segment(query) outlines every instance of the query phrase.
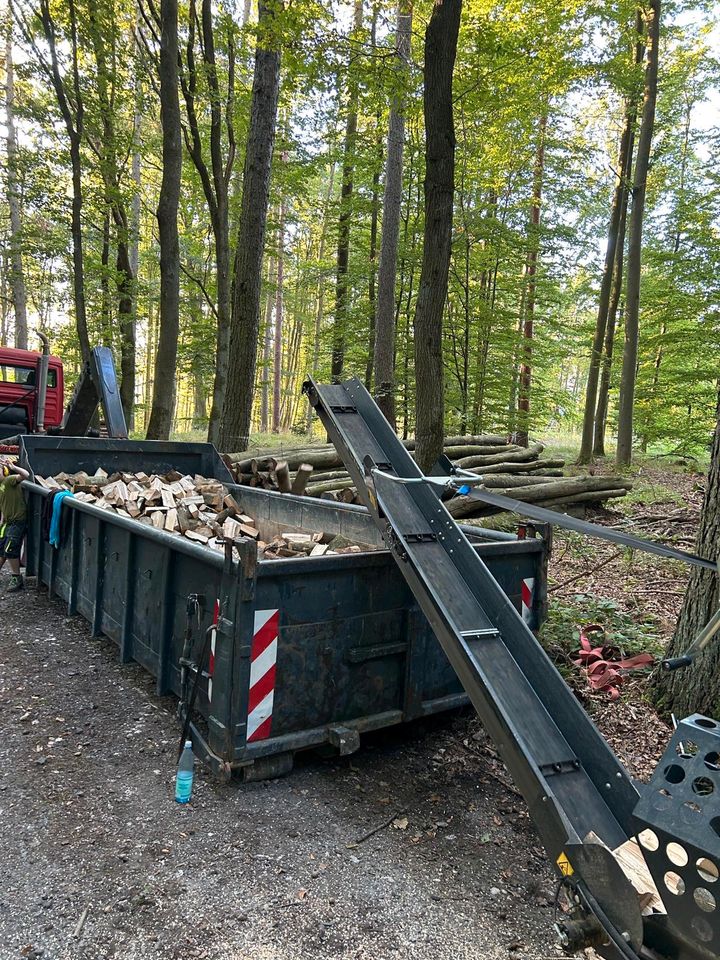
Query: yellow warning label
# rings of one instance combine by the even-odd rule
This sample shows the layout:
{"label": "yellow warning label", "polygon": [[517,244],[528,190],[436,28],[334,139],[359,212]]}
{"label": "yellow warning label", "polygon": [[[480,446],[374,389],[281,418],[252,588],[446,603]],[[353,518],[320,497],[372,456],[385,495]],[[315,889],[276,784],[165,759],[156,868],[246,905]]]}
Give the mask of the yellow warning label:
{"label": "yellow warning label", "polygon": [[565,853],[561,853],[557,859],[556,863],[562,875],[568,877],[573,875],[574,870]]}

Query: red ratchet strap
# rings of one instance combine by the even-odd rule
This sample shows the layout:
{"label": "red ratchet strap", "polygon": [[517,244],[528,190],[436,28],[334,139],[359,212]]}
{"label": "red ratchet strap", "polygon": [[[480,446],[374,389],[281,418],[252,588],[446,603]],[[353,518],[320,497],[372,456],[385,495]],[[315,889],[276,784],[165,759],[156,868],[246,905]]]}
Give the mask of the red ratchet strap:
{"label": "red ratchet strap", "polygon": [[620,695],[619,687],[623,682],[624,672],[649,666],[654,663],[654,657],[648,653],[643,653],[624,659],[618,647],[602,642],[594,647],[593,642],[604,641],[606,636],[604,628],[596,623],[580,628],[580,648],[573,662],[577,665],[585,668],[589,684],[592,690],[606,693],[613,700],[618,699]]}

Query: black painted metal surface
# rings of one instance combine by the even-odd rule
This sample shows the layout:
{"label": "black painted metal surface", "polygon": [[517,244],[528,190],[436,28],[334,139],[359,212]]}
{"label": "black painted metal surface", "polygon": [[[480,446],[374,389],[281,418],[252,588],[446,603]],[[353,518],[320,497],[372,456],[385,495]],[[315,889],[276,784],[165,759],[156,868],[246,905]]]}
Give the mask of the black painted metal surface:
{"label": "black painted metal surface", "polygon": [[[195,646],[199,648],[218,599],[221,607],[211,699],[205,677],[201,682],[197,705],[203,722],[195,737],[199,750],[217,769],[263,762],[264,775],[271,776],[291,763],[293,751],[330,743],[345,751],[357,748],[357,732],[413,720],[467,703],[463,690],[387,550],[364,553],[255,563],[256,543],[242,540],[230,561],[217,552],[71,498],[62,506],[68,531],[58,551],[42,540],[40,518],[47,490],[27,482],[29,524],[27,569],[92,624],[93,632],[116,641],[123,661],[136,660],[156,678],[158,692],[180,694],[180,660],[186,626],[187,596],[198,593],[201,611],[193,629]],[[23,437],[22,460],[40,475],[96,469],[159,472],[172,468],[224,480],[267,538],[282,530],[336,533],[377,548],[383,544],[368,513],[342,505],[234,486],[212,445],[43,437]],[[280,622],[272,731],[269,739],[247,742],[246,731],[251,645],[256,611],[279,609]],[[535,579],[532,626],[538,626],[545,605],[545,542],[538,539],[476,545],[511,601],[520,610],[522,579]]]}
{"label": "black painted metal surface", "polygon": [[84,365],[65,413],[61,430],[65,436],[84,436],[90,427],[98,406],[102,406],[108,436],[115,438],[127,438],[127,430],[112,353],[109,347],[100,346],[92,349],[88,360]]}
{"label": "black painted metal surface", "polygon": [[692,946],[708,957],[717,957],[720,947],[720,881],[718,868],[720,848],[720,724],[704,716],[694,715],[679,724],[636,810],[639,842],[650,871],[667,908],[667,916],[654,918],[648,935],[661,949],[669,938]]}
{"label": "black painted metal surface", "polygon": [[[574,885],[605,930],[609,941],[599,950],[606,958],[664,956],[679,960],[718,957],[717,918],[713,925],[701,914],[715,909],[714,895],[707,889],[665,915],[642,916],[638,895],[610,853],[635,833],[637,822],[657,826],[670,802],[666,782],[659,794],[655,780],[668,780],[667,760],[660,766],[649,791],[640,793],[516,612],[510,607],[481,558],[474,551],[358,379],[323,387],[310,380],[304,388],[382,532],[405,578],[527,802],[534,821],[551,856]],[[720,814],[717,803],[720,775],[705,779],[699,766],[718,759],[717,723],[704,717],[692,721],[708,741],[692,773],[692,790],[700,783],[715,805],[702,827],[704,847],[695,835],[687,840],[695,884],[700,863],[702,880],[718,873]],[[674,812],[664,823],[663,843],[685,835]],[[659,885],[664,902],[670,896],[666,885]]]}

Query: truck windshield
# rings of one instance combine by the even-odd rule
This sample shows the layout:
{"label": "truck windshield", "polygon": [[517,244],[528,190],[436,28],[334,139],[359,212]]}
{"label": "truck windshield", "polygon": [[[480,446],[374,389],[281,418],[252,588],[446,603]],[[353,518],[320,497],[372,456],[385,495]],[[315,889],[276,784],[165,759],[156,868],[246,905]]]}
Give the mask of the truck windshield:
{"label": "truck windshield", "polygon": [[[0,382],[24,385],[29,388],[34,387],[36,382],[36,371],[35,367],[30,367],[2,364],[0,367]],[[50,369],[48,372],[48,387],[53,388],[57,386],[57,370]]]}

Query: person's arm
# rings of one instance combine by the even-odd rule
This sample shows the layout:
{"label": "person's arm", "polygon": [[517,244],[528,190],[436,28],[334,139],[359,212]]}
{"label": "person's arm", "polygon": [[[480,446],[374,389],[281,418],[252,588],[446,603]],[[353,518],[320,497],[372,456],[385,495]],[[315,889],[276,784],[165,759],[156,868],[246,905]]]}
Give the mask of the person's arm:
{"label": "person's arm", "polygon": [[30,478],[30,473],[16,463],[11,463],[9,466],[10,472],[18,475],[22,480],[26,480]]}
{"label": "person's arm", "polygon": [[1,479],[1,475],[6,473],[17,475],[20,480],[24,480],[29,479],[30,475],[29,472],[21,467],[16,463],[8,458],[0,458],[0,481]]}

